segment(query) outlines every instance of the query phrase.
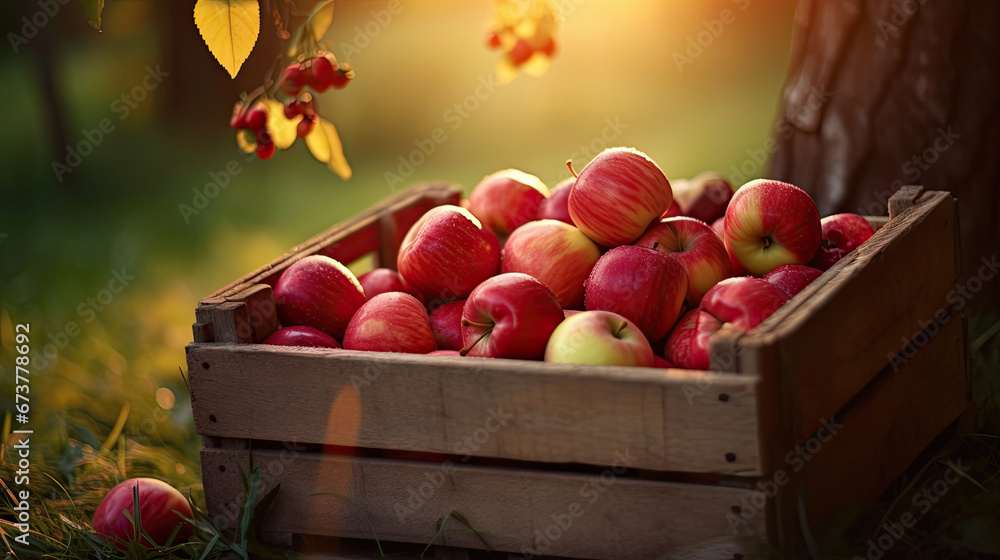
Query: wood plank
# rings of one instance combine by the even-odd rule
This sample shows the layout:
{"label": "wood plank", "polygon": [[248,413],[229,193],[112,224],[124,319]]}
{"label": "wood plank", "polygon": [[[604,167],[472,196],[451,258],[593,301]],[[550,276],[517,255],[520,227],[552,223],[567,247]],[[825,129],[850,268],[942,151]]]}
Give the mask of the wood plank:
{"label": "wood plank", "polygon": [[[379,539],[398,542],[428,543],[437,530],[437,523],[453,510],[462,514],[476,530],[484,534],[491,549],[525,554],[542,552],[554,556],[617,559],[656,558],[672,553],[689,557],[748,557],[757,552],[765,538],[763,516],[755,516],[734,532],[728,521],[746,491],[731,488],[629,479],[607,470],[600,475],[569,474],[460,465],[438,465],[401,461],[262,451],[202,450],[206,497],[212,518],[224,521],[243,494],[238,472],[256,464],[265,473],[262,491],[282,485],[264,530],[357,538],[372,538],[372,526]],[[483,545],[460,524],[450,519],[438,544],[481,549]],[[335,494],[346,496],[366,513],[368,521],[357,510]],[[605,462],[615,462],[613,454]]]}
{"label": "wood plank", "polygon": [[[272,280],[285,268],[302,257],[320,252],[338,242],[342,242],[349,234],[375,224],[376,236],[378,231],[377,223],[380,216],[404,210],[414,205],[422,205],[428,208],[444,204],[458,204],[461,196],[461,188],[453,184],[441,182],[428,182],[419,184],[351,219],[336,225],[305,242],[294,247],[288,252],[269,263],[249,273],[200,301],[205,304],[215,304],[223,302],[225,297],[247,289],[257,284],[267,283],[268,278]],[[359,256],[377,249],[377,245],[357,255]]]}
{"label": "wood plank", "polygon": [[886,366],[892,353],[896,352],[941,311],[947,309],[946,294],[954,286],[958,273],[955,203],[947,192],[924,193],[919,203],[885,225],[867,242],[838,263],[756,329],[738,339],[743,365],[754,351],[769,347],[773,348],[774,372],[782,386],[780,402],[787,410],[780,414],[790,432],[786,441],[801,442],[819,427],[822,420],[839,410]]}
{"label": "wood plank", "polygon": [[293,437],[302,442],[500,458],[550,463],[576,463],[605,466],[616,450],[629,449],[637,458],[635,468],[663,471],[710,472],[751,476],[760,474],[755,377],[648,368],[588,367],[525,361],[289,348],[261,345],[191,344],[187,348],[195,425],[200,435],[278,441]]}
{"label": "wood plank", "polygon": [[[820,525],[839,508],[852,505],[873,503],[899,475],[903,473],[930,443],[969,407],[967,347],[962,318],[955,312],[934,336],[915,337],[914,353],[903,363],[897,362],[898,372],[890,367],[865,388],[844,410],[835,416],[835,422],[844,426],[817,450],[814,441],[812,458],[802,463],[800,471],[782,491],[779,500],[786,537],[795,535],[802,521],[813,527]],[[796,464],[786,463],[785,468],[791,470]],[[805,521],[798,520],[800,510]]]}

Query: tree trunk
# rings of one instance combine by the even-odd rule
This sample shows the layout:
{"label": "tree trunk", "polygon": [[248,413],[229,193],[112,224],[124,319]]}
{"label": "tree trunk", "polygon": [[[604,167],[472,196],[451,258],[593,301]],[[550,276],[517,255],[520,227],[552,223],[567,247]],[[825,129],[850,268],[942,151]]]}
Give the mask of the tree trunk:
{"label": "tree trunk", "polygon": [[973,310],[993,309],[999,301],[1000,278],[979,282],[971,279],[994,264],[1000,242],[1000,39],[1000,3],[971,0],[802,0],[796,14],[795,41],[775,132],[778,145],[771,162],[770,175],[802,187],[814,197],[822,216],[843,211],[867,214],[885,213],[887,198],[903,184],[920,184],[931,190],[950,190],[959,202],[963,271],[958,284],[966,286],[972,297],[962,297]]}

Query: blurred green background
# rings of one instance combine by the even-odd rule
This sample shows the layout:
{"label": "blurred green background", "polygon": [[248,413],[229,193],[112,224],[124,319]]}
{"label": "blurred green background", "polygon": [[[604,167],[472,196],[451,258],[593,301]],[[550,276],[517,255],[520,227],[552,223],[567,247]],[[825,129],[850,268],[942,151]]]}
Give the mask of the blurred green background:
{"label": "blurred green background", "polygon": [[[315,234],[390,196],[396,188],[386,179],[438,127],[448,136],[406,179],[407,184],[430,179],[457,182],[468,191],[486,174],[512,166],[537,175],[550,185],[569,174],[563,163],[572,156],[578,170],[603,147],[626,144],[648,153],[672,179],[746,164],[763,171],[747,152],[758,151],[770,135],[791,45],[792,1],[564,0],[558,54],[545,77],[521,76],[507,86],[488,85],[498,57],[481,43],[493,8],[491,1],[401,1],[402,8],[386,24],[371,24],[388,0],[339,0],[326,41],[336,56],[353,64],[358,76],[347,89],[319,95],[319,110],[338,127],[354,177],[345,183],[312,158],[301,141],[266,163],[244,156],[227,121],[238,92],[255,88],[276,55],[274,31],[265,12],[256,51],[232,81],[202,43],[191,19],[192,2],[108,1],[100,34],[88,26],[76,1],[64,4],[28,39],[23,18],[35,17],[43,7],[35,0],[3,3],[0,18],[10,44],[0,45],[0,77],[4,132],[0,137],[0,330],[3,342],[1,405],[12,409],[12,325],[30,322],[34,352],[50,350],[35,362],[32,385],[35,461],[71,473],[73,464],[105,442],[126,403],[131,404],[123,430],[127,438],[129,475],[152,474],[182,486],[200,485],[196,438],[181,372],[197,300]],[[240,170],[208,205],[186,221],[177,206],[187,204],[233,160]],[[125,114],[120,98],[142,84],[149,67],[168,74]],[[67,162],[67,147],[93,142],[93,150],[59,180],[52,162]],[[133,278],[120,293],[102,292],[122,269]],[[716,23],[725,9],[733,12],[730,24]],[[464,103],[467,117],[447,112]],[[114,131],[97,134],[104,118]],[[11,32],[27,38],[26,45],[11,38]],[[676,54],[690,59],[680,66]]]}

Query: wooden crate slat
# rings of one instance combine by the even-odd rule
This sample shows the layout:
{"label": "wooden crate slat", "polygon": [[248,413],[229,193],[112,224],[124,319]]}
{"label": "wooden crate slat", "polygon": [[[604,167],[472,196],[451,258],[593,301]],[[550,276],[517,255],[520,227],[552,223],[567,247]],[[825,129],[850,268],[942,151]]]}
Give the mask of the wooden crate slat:
{"label": "wooden crate slat", "polygon": [[871,239],[829,270],[755,330],[738,339],[745,358],[756,349],[770,347],[774,357],[774,368],[786,374],[776,381],[781,385],[782,405],[787,408],[783,416],[792,442],[801,442],[819,427],[822,418],[827,418],[841,408],[888,364],[888,355],[899,351],[906,341],[922,328],[921,322],[930,321],[947,306],[944,297],[957,279],[955,204],[949,193],[938,192],[925,195],[921,202],[879,230]]}
{"label": "wooden crate slat", "polygon": [[[334,352],[255,345],[190,344],[187,351],[195,422],[199,435],[284,441],[292,434],[303,442],[503,458],[539,462],[574,462],[601,466],[618,449],[630,448],[638,458],[636,467],[661,471],[711,472],[751,476],[760,474],[755,377],[718,375],[707,380],[703,372],[641,368],[595,368],[536,362],[339,351]],[[497,416],[506,422],[498,430]]]}
{"label": "wooden crate slat", "polygon": [[[934,438],[943,431],[965,411],[970,401],[966,379],[968,364],[965,356],[967,346],[962,318],[955,312],[935,335],[914,339],[927,342],[896,371],[889,369],[861,392],[842,413],[835,416],[836,424],[844,424],[833,437],[822,445],[783,491],[779,507],[788,537],[797,532],[799,506],[794,496],[801,495],[803,510],[810,525],[819,525],[840,507],[873,502],[901,474],[905,471]],[[787,463],[777,467],[792,470]]]}
{"label": "wooden crate slat", "polygon": [[[364,510],[380,539],[399,542],[429,543],[437,529],[436,523],[450,511],[458,511],[475,528],[484,533],[492,549],[513,552],[542,552],[553,556],[617,559],[655,558],[688,550],[695,557],[731,558],[755,553],[766,539],[763,515],[758,515],[734,532],[730,525],[733,506],[738,506],[746,491],[731,488],[618,478],[609,470],[598,476],[457,465],[446,467],[411,462],[311,454],[294,455],[287,451],[252,451],[253,464],[265,471],[262,493],[280,482],[281,489],[264,526],[264,530],[371,539],[371,527],[356,509],[334,494],[345,495]],[[232,511],[243,493],[238,470],[248,471],[251,455],[244,451],[206,449],[202,452],[206,497],[212,511]],[[438,542],[444,546],[483,548],[480,542],[453,520]],[[536,530],[550,537],[544,552],[536,544]],[[704,557],[694,553],[703,548]]]}

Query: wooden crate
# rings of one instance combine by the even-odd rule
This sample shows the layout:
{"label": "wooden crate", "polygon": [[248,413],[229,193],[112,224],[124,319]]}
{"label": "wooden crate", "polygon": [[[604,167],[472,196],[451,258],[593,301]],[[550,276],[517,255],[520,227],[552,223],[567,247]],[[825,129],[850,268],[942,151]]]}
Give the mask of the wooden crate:
{"label": "wooden crate", "polygon": [[[956,203],[949,194],[905,186],[890,202],[890,218],[869,218],[879,231],[749,334],[722,330],[712,341],[711,372],[612,367],[585,367],[522,361],[284,348],[256,344],[278,327],[271,287],[286,266],[307,255],[324,254],[346,263],[371,255],[379,265],[393,267],[398,246],[407,229],[430,207],[459,202],[460,190],[448,185],[425,183],[354,219],[335,227],[201,301],[187,351],[195,426],[203,437],[202,466],[208,508],[220,525],[232,524],[243,492],[239,473],[261,466],[265,490],[282,484],[264,528],[277,535],[325,536],[413,543],[430,543],[447,513],[457,511],[486,538],[490,548],[527,558],[540,555],[577,558],[759,558],[776,549],[796,554],[809,547],[811,531],[840,507],[877,498],[931,441],[963,414],[968,404],[967,344],[963,321],[946,300],[959,271]],[[452,519],[438,538],[439,557],[461,557],[484,544]]]}

